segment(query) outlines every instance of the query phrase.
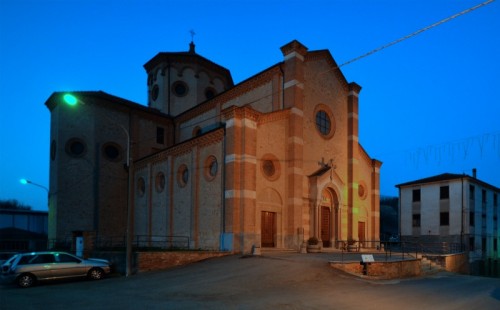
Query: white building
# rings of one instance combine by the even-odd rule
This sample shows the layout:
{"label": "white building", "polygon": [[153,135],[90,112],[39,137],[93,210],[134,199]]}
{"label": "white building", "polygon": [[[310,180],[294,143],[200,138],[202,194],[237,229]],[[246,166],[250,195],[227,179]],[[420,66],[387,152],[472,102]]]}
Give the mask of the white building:
{"label": "white building", "polygon": [[476,172],[474,168],[473,176],[447,173],[397,185],[399,189],[400,209],[400,233],[402,241],[410,241],[424,243],[432,243],[445,242],[451,245],[464,245],[464,248],[470,250],[470,259],[485,258],[495,258],[500,257],[498,250],[498,240],[500,236],[498,228],[498,198],[500,189],[476,178]]}

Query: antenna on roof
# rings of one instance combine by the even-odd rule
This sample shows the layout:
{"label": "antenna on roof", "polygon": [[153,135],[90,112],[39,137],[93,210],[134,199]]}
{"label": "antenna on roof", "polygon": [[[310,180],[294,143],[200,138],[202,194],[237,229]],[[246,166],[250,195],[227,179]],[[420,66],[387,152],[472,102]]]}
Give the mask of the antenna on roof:
{"label": "antenna on roof", "polygon": [[189,32],[190,32],[191,36],[191,40],[189,52],[191,53],[195,53],[195,52],[194,35],[196,34],[192,28]]}

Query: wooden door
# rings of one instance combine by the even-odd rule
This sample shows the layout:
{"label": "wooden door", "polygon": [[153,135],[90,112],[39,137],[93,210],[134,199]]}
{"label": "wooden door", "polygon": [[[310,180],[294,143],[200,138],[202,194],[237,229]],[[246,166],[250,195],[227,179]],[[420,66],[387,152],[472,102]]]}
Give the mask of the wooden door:
{"label": "wooden door", "polygon": [[331,235],[331,222],[330,209],[327,207],[322,206],[324,207],[321,207],[321,238],[323,243],[323,247],[330,247]]}
{"label": "wooden door", "polygon": [[275,243],[276,227],[276,213],[272,212],[263,211],[261,214],[261,247],[275,247]]}
{"label": "wooden door", "polygon": [[358,234],[359,246],[362,247],[364,246],[365,236],[365,222],[358,222]]}

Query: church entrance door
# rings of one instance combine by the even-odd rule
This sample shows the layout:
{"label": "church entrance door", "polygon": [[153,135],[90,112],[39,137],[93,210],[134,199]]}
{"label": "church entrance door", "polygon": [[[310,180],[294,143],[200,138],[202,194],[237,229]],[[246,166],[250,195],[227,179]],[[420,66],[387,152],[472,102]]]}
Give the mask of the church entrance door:
{"label": "church entrance door", "polygon": [[263,211],[261,214],[261,247],[275,247],[276,225],[276,213],[272,212]]}
{"label": "church entrance door", "polygon": [[330,247],[331,235],[331,223],[330,208],[323,206],[321,208],[321,239],[323,243],[323,247]]}

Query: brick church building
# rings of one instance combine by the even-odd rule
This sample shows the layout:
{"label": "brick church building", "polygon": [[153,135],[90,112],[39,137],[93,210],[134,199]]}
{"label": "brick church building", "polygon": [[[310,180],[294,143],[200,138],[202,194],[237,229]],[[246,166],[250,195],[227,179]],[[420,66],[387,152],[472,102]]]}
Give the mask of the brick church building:
{"label": "brick church building", "polygon": [[310,237],[317,237],[325,247],[338,247],[341,240],[354,239],[360,241],[379,240],[379,177],[381,162],[371,158],[361,145],[358,138],[358,98],[361,86],[347,81],[328,50],[309,51],[303,44],[295,40],[281,47],[284,60],[235,85],[229,70],[197,54],[193,42],[187,52],[161,52],[144,65],[147,75],[148,102],[146,106],[99,91],[82,91],[70,93],[78,100],[75,106],[66,105],[63,92],[53,93],[46,103],[51,113],[49,239],[62,239],[78,235],[88,239],[98,238],[110,241],[124,237],[127,231],[143,243],[184,237],[191,249],[227,250],[247,254],[254,247],[297,249]]}

